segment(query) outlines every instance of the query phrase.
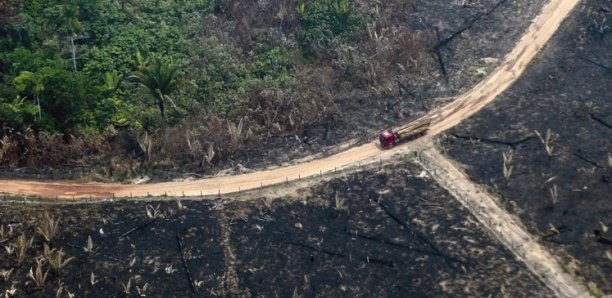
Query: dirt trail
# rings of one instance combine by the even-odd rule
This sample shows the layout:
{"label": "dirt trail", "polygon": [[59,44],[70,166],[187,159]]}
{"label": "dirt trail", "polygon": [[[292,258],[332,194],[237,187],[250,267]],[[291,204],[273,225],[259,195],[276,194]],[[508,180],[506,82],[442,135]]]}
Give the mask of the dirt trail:
{"label": "dirt trail", "polygon": [[511,85],[523,72],[527,66],[547,42],[564,19],[580,0],[551,0],[543,9],[514,48],[491,74],[469,91],[459,96],[451,103],[430,113],[434,120],[428,136],[402,145],[390,150],[382,150],[373,142],[324,158],[286,167],[241,175],[221,177],[184,182],[174,182],[139,185],[101,184],[90,183],[82,184],[63,182],[41,182],[17,180],[0,180],[0,192],[18,195],[31,195],[49,198],[88,198],[92,196],[99,198],[141,196],[179,195],[193,196],[222,193],[227,193],[256,188],[265,185],[277,184],[282,182],[329,172],[352,166],[359,162],[366,163],[388,158],[396,153],[409,151],[423,141],[457,124],[483,107]]}
{"label": "dirt trail", "polygon": [[563,270],[553,255],[539,244],[537,240],[520,224],[520,220],[516,219],[496,204],[495,199],[488,193],[472,182],[444,156],[431,146],[426,150],[422,151],[419,155],[418,161],[433,177],[436,182],[446,189],[485,226],[515,255],[517,259],[521,261],[543,282],[559,297],[590,297],[586,288],[577,282],[575,278]]}
{"label": "dirt trail", "polygon": [[220,209],[218,215],[219,224],[221,231],[221,241],[220,243],[224,252],[224,263],[225,267],[223,277],[222,285],[220,292],[222,296],[239,296],[242,294],[240,290],[239,280],[236,272],[237,262],[237,258],[231,243],[231,225],[230,220],[223,209]]}

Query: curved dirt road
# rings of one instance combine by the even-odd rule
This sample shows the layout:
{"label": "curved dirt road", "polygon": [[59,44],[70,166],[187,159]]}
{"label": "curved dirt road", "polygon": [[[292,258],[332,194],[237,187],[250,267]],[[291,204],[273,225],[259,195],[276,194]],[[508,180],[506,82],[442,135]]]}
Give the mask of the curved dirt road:
{"label": "curved dirt road", "polygon": [[428,116],[435,117],[427,137],[395,147],[390,150],[382,150],[373,142],[341,152],[331,156],[291,166],[270,170],[265,170],[241,175],[220,177],[184,182],[173,182],[138,185],[108,184],[95,183],[79,184],[63,182],[41,182],[18,180],[0,180],[0,192],[15,195],[30,195],[51,198],[62,198],[66,199],[95,197],[99,198],[141,196],[179,195],[194,196],[222,193],[227,193],[256,188],[261,186],[281,183],[290,180],[307,177],[348,167],[357,163],[369,163],[389,158],[396,153],[409,151],[427,139],[457,124],[462,120],[472,115],[493,100],[516,80],[551,37],[560,24],[580,0],[551,0],[543,9],[514,48],[491,74],[469,91],[455,98],[453,102],[439,109],[432,111]]}

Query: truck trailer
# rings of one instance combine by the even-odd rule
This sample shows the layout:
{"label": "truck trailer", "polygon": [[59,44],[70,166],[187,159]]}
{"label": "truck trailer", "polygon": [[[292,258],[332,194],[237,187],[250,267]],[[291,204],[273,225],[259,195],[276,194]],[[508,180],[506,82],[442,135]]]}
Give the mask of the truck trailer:
{"label": "truck trailer", "polygon": [[382,148],[386,149],[391,148],[397,144],[401,142],[415,139],[426,134],[428,130],[432,119],[429,115],[424,117],[420,118],[394,130],[384,130],[379,133],[379,140]]}

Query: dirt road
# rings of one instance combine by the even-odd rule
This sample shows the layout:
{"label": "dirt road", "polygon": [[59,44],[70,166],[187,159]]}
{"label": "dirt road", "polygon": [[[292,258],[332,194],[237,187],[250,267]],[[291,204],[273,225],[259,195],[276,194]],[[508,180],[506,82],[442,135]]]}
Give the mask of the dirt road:
{"label": "dirt road", "polygon": [[471,181],[444,156],[432,146],[421,152],[418,159],[420,164],[427,170],[437,183],[446,189],[484,225],[492,232],[495,237],[521,261],[528,267],[530,271],[534,274],[555,293],[557,297],[589,297],[587,289],[561,267],[554,256],[537,242],[534,236],[527,232],[518,219],[508,213],[497,204],[495,198],[479,186]]}
{"label": "dirt road", "polygon": [[183,182],[174,182],[138,185],[106,184],[79,184],[64,182],[43,182],[16,180],[0,180],[0,192],[17,195],[31,195],[49,198],[62,198],[66,199],[95,197],[99,198],[141,196],[180,195],[193,196],[222,193],[227,193],[256,188],[261,186],[281,183],[287,181],[322,174],[352,166],[358,163],[369,163],[389,158],[394,154],[413,150],[427,139],[455,125],[476,112],[493,100],[516,80],[551,37],[561,23],[579,1],[575,0],[551,0],[543,9],[514,48],[504,59],[500,66],[471,90],[459,96],[451,103],[430,113],[434,120],[429,133],[426,137],[402,145],[390,150],[382,150],[373,142],[324,158],[277,169],[260,171],[242,175],[221,177]]}

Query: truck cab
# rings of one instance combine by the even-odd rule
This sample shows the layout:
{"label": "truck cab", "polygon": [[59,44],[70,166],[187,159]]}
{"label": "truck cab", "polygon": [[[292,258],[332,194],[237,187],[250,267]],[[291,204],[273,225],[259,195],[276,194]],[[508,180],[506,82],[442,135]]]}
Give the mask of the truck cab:
{"label": "truck cab", "polygon": [[392,148],[395,144],[396,138],[393,132],[389,130],[384,130],[379,133],[379,139],[381,146],[385,149]]}

